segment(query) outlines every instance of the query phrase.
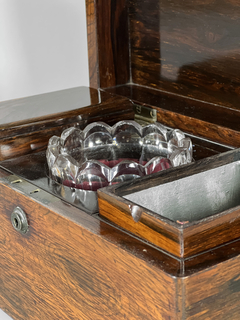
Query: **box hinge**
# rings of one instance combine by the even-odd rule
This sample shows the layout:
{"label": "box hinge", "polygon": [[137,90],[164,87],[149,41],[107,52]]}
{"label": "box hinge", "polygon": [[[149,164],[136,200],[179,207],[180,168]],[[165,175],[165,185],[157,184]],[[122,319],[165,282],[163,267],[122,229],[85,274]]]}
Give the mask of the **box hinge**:
{"label": "box hinge", "polygon": [[155,123],[157,120],[157,110],[155,109],[140,105],[138,105],[134,104],[134,114],[135,112],[134,120],[143,126],[144,126],[150,123]]}

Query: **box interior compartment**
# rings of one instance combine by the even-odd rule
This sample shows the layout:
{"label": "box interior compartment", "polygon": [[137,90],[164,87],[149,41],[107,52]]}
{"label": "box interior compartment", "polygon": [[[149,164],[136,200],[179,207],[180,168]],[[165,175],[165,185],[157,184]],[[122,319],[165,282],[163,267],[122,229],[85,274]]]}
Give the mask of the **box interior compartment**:
{"label": "box interior compartment", "polygon": [[194,163],[156,173],[151,176],[119,185],[109,187],[98,190],[100,216],[139,237],[176,256],[185,258],[205,251],[236,239],[240,236],[240,207],[239,194],[240,188],[239,181],[240,151],[237,149],[200,160]]}
{"label": "box interior compartment", "polygon": [[[19,114],[18,121],[8,123],[4,123],[10,117],[5,113],[5,118],[2,118],[1,133],[0,165],[11,173],[29,181],[38,187],[50,192],[90,213],[98,212],[96,193],[87,192],[77,190],[73,195],[68,188],[56,183],[52,184],[47,174],[46,155],[45,153],[49,138],[55,135],[60,136],[63,130],[72,126],[76,126],[82,129],[89,123],[96,121],[103,121],[111,125],[121,120],[134,119],[135,113],[134,103],[129,98],[106,92],[100,89],[78,88],[57,92],[21,99],[18,101],[11,101],[6,104],[9,110],[14,113]],[[233,146],[229,146],[191,134],[189,136],[193,143],[193,158],[196,161],[234,149]],[[38,109],[44,104],[44,109],[38,112],[38,117],[32,118],[33,110]],[[165,104],[169,105],[174,101],[178,101],[174,96],[170,100],[166,99]],[[3,102],[0,106],[1,109],[6,110],[6,106]],[[159,109],[157,109],[157,114],[158,120],[162,120],[159,114]],[[63,107],[64,103],[67,107],[66,112]],[[83,95],[83,99],[79,98]]]}
{"label": "box interior compartment", "polygon": [[[2,130],[0,133],[5,136],[1,138],[0,161],[0,165],[11,173],[29,181],[38,187],[50,192],[90,213],[98,212],[96,193],[76,190],[74,194],[68,188],[56,183],[51,184],[50,180],[47,173],[46,154],[46,150],[49,138],[55,135],[60,136],[63,130],[72,126],[76,126],[82,129],[90,122],[99,121],[103,121],[111,125],[121,120],[134,119],[134,104],[130,99],[99,90],[86,88],[76,88],[58,92],[22,99],[19,102],[15,101],[8,102],[7,105],[12,112],[17,111],[21,112],[21,116],[18,121],[2,125]],[[230,150],[234,147],[224,145],[193,135],[189,135],[193,143],[193,157],[195,161],[225,152]],[[29,118],[33,109],[38,109],[43,104],[46,108],[35,118]],[[69,108],[64,112],[61,106],[65,103]],[[50,114],[48,114],[46,106],[53,105],[52,110],[49,106]],[[58,109],[59,101],[61,101],[59,113],[55,113]],[[2,109],[6,110],[6,106],[2,102]],[[9,119],[6,114],[2,121]],[[83,99],[79,99],[82,93]],[[20,104],[20,110],[17,109]],[[25,108],[21,108],[22,104]],[[24,115],[26,119],[24,123]]]}
{"label": "box interior compartment", "polygon": [[197,221],[240,205],[240,160],[211,170],[206,171],[177,180],[129,194],[124,196],[124,198],[136,204],[173,221],[179,221],[190,222]]}

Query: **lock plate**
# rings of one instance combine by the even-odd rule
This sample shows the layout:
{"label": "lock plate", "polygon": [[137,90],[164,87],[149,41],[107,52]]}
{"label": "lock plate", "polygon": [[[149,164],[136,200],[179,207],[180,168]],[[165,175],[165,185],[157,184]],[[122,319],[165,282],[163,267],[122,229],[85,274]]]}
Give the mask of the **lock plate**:
{"label": "lock plate", "polygon": [[25,213],[20,207],[16,207],[13,211],[11,215],[11,221],[13,226],[15,230],[23,234],[27,233],[28,229],[28,224],[27,217]]}

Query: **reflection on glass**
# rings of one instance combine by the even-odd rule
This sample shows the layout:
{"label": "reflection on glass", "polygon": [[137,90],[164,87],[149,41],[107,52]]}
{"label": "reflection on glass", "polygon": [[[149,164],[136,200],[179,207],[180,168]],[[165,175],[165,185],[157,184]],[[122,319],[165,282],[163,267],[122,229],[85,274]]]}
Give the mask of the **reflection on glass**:
{"label": "reflection on glass", "polygon": [[95,191],[99,188],[147,175],[184,164],[188,163],[192,161],[192,144],[190,139],[186,137],[180,130],[170,130],[158,123],[150,124],[144,127],[133,121],[121,121],[117,123],[112,127],[102,122],[97,122],[89,124],[83,131],[77,128],[73,127],[67,129],[62,133],[61,137],[53,136],[49,141],[47,151],[47,161],[51,178],[62,185],[76,189],[91,191]]}

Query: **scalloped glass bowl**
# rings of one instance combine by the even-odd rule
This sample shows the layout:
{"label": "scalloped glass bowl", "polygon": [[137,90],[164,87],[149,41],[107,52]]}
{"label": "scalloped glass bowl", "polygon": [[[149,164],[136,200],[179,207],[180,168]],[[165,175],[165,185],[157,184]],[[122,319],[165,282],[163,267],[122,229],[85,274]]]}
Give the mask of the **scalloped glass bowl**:
{"label": "scalloped glass bowl", "polygon": [[144,127],[135,122],[136,121],[121,121],[117,123],[112,127],[102,122],[91,123],[83,130],[73,127],[67,129],[62,132],[61,137],[54,136],[50,138],[48,145],[46,154],[50,177],[51,179],[64,186],[87,191],[95,191],[99,188],[143,176],[173,167],[192,162],[192,144],[190,139],[186,137],[180,130],[170,130],[158,123],[150,124]]}

